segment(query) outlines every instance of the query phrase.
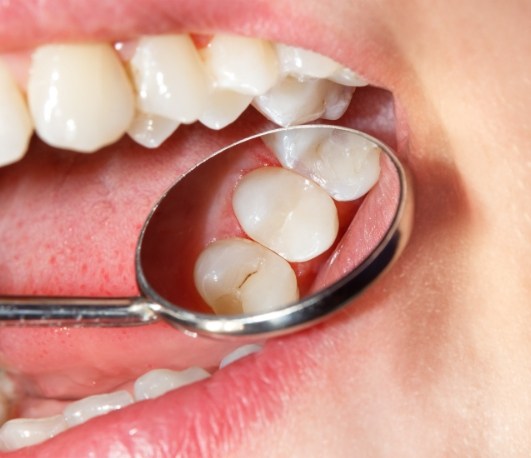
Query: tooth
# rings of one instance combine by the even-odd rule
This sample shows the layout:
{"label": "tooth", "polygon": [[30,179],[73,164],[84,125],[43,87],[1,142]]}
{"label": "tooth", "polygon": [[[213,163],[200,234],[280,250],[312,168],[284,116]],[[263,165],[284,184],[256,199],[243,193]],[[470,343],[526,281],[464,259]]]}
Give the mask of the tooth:
{"label": "tooth", "polygon": [[17,161],[23,157],[27,150],[28,146],[33,130],[33,125],[24,98],[15,81],[4,64],[0,61],[0,167]]}
{"label": "tooth", "polygon": [[341,66],[332,59],[314,52],[300,48],[280,44],[276,44],[276,48],[282,74],[286,74],[304,78],[310,77],[313,78],[327,78],[334,74]]}
{"label": "tooth", "polygon": [[232,204],[236,216],[242,228],[248,236],[291,262],[300,262],[310,260],[330,248],[336,238],[338,229],[338,219],[337,210],[331,197],[321,188],[311,181],[291,171],[277,167],[263,167],[250,172],[241,179],[234,192]]}
{"label": "tooth", "polygon": [[264,40],[230,35],[216,35],[202,52],[204,60],[218,88],[233,90],[245,94],[256,95],[265,93],[276,83],[279,74],[278,61],[273,45]]}
{"label": "tooth", "polygon": [[118,391],[116,392],[90,396],[70,404],[64,409],[63,414],[67,424],[70,426],[75,426],[83,423],[92,418],[103,415],[114,410],[120,409],[134,402],[132,396],[126,391]]}
{"label": "tooth", "polygon": [[193,367],[180,371],[175,371],[167,369],[159,369],[153,370],[143,375],[136,380],[134,386],[134,395],[136,400],[152,399],[161,396],[170,391],[184,386],[210,377],[210,374],[204,369],[197,367]]}
{"label": "tooth", "polygon": [[264,347],[259,344],[248,344],[240,347],[236,349],[232,352],[225,356],[221,361],[219,367],[221,369],[233,363],[238,360],[243,358],[251,354],[259,352]]}
{"label": "tooth", "polygon": [[205,111],[199,118],[199,121],[209,128],[219,130],[235,121],[250,104],[252,100],[252,96],[228,90],[220,89],[214,89],[210,94]]}
{"label": "tooth", "polygon": [[127,132],[132,139],[139,144],[147,148],[156,148],[162,144],[179,126],[179,122],[159,116],[140,112],[137,112],[134,119]]}
{"label": "tooth", "polygon": [[50,417],[37,419],[31,419],[21,418],[8,421],[0,428],[0,448],[5,451],[10,451],[36,444],[43,442],[66,430],[68,427],[62,415],[59,415]]}
{"label": "tooth", "polygon": [[328,79],[342,85],[360,87],[367,86],[368,84],[364,79],[351,70],[345,67],[342,67],[334,72]]}
{"label": "tooth", "polygon": [[130,66],[137,92],[137,106],[141,111],[184,123],[191,123],[196,121],[202,113],[206,105],[209,86],[208,80],[203,65],[192,41],[188,35],[162,35],[160,36],[146,36],[139,39],[135,52],[130,62]]}
{"label": "tooth", "polygon": [[125,133],[133,118],[134,112],[134,101],[132,88],[125,71],[112,47],[106,44],[77,44],[73,45],[49,45],[38,48],[33,54],[28,86],[29,105],[37,132],[42,139],[52,146],[84,152],[91,152],[116,141]]}
{"label": "tooth", "polygon": [[298,300],[297,280],[294,271],[286,261],[268,249],[252,241],[239,238],[234,238],[213,242],[201,253],[195,265],[194,278],[196,287],[199,293],[208,305],[218,314],[248,314],[264,312],[276,309]]}
{"label": "tooth", "polygon": [[380,172],[380,148],[372,142],[360,136],[355,136],[350,133],[341,131],[330,133],[325,129],[307,130],[275,133],[265,137],[264,141],[276,155],[279,161],[285,168],[290,169],[316,182],[322,187],[335,199],[339,201],[345,201],[357,199],[367,193],[378,180]]}
{"label": "tooth", "polygon": [[329,119],[338,119],[348,107],[354,88],[343,86],[324,79],[314,79],[301,82],[291,77],[287,77],[265,94],[257,97],[253,101],[253,106],[265,116],[277,124],[285,127],[297,124],[301,124],[318,119],[324,115]]}

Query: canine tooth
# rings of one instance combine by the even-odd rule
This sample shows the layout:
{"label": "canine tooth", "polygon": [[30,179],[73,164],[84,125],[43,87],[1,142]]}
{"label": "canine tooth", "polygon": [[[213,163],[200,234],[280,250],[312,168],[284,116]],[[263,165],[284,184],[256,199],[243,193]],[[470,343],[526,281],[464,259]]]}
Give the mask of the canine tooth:
{"label": "canine tooth", "polygon": [[15,81],[4,64],[0,61],[0,167],[17,161],[23,157],[27,150],[28,146],[33,130],[33,125],[24,98]]}
{"label": "canine tooth", "polygon": [[40,443],[45,441],[66,430],[68,426],[61,414],[55,416],[36,419],[22,418],[11,420],[5,423],[0,429],[0,448],[5,451],[10,451]]}
{"label": "canine tooth", "polygon": [[339,201],[345,201],[357,199],[369,191],[379,178],[380,170],[380,149],[372,142],[360,136],[354,136],[350,133],[341,131],[330,133],[326,130],[313,129],[300,131],[278,132],[267,136],[264,141],[274,152],[280,162],[285,168],[290,169],[314,181],[327,190],[332,197]]}
{"label": "canine tooth", "polygon": [[293,75],[299,77],[305,78],[309,77],[314,78],[327,78],[334,74],[340,67],[338,63],[332,59],[315,52],[296,47],[281,44],[277,44],[276,48],[282,74]]}
{"label": "canine tooth", "polygon": [[159,116],[140,112],[137,112],[133,121],[127,132],[128,135],[137,143],[147,148],[156,148],[162,144],[179,126],[179,122]]}
{"label": "canine tooth", "polygon": [[271,43],[261,39],[229,35],[216,35],[202,52],[204,60],[218,88],[228,89],[245,94],[256,95],[265,93],[276,83],[279,73],[278,62],[274,47]]}
{"label": "canine tooth", "polygon": [[37,132],[42,139],[52,146],[84,152],[91,152],[116,141],[125,133],[130,124],[134,114],[134,99],[131,85],[124,69],[112,47],[107,44],[70,44],[66,45],[48,45],[38,48],[33,54],[28,86],[29,105]]}
{"label": "canine tooth", "polygon": [[250,314],[264,312],[279,308],[298,299],[297,279],[293,270],[289,264],[279,256],[258,243],[243,238],[232,238],[211,243],[200,255],[195,265],[194,277],[196,288],[207,304],[218,314]]}
{"label": "canine tooth", "polygon": [[161,396],[170,391],[184,386],[210,377],[210,374],[205,370],[199,367],[192,367],[181,371],[177,371],[166,369],[155,369],[143,375],[136,380],[134,386],[134,395],[136,400],[152,399]]}
{"label": "canine tooth", "polygon": [[255,98],[252,105],[265,116],[277,124],[286,127],[292,125],[301,124],[315,120],[326,115],[328,119],[338,119],[348,107],[353,93],[353,88],[345,87],[324,79],[315,79],[304,81],[300,81],[292,77],[287,77],[268,92]]}
{"label": "canine tooth", "polygon": [[248,344],[237,348],[232,352],[225,356],[221,361],[219,367],[221,369],[233,363],[238,360],[243,358],[251,354],[259,352],[264,347],[259,344]]}
{"label": "canine tooth", "polygon": [[248,236],[291,262],[300,262],[310,260],[327,250],[334,243],[338,230],[338,216],[336,207],[331,197],[321,188],[311,181],[291,171],[278,167],[263,167],[246,174],[238,184],[233,195],[233,209],[240,224]]}
{"label": "canine tooth", "polygon": [[63,413],[66,423],[70,426],[75,426],[85,422],[92,418],[103,415],[114,410],[120,409],[134,402],[133,397],[126,391],[117,391],[115,392],[91,396],[77,401],[70,404],[64,409]]}
{"label": "canine tooth", "polygon": [[163,35],[159,36],[145,36],[139,39],[134,55],[129,63],[137,91],[137,106],[142,111],[184,123],[191,123],[196,121],[202,113],[206,105],[209,86],[208,81],[203,65],[192,41],[188,35]]}
{"label": "canine tooth", "polygon": [[219,130],[230,124],[236,120],[250,104],[252,100],[252,96],[228,90],[220,89],[214,89],[210,94],[205,111],[199,118],[200,122],[209,128]]}
{"label": "canine tooth", "polygon": [[347,86],[362,87],[369,85],[366,81],[354,72],[348,68],[342,67],[335,71],[328,79],[342,85]]}

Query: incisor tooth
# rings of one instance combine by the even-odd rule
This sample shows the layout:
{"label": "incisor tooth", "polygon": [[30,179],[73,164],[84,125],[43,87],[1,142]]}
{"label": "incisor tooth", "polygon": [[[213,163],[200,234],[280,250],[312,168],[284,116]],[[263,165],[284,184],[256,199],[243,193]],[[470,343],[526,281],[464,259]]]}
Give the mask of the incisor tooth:
{"label": "incisor tooth", "polygon": [[209,128],[218,130],[223,128],[235,121],[250,104],[252,100],[252,96],[224,89],[213,89],[209,96],[205,110],[199,118],[200,122]]}
{"label": "incisor tooth", "polygon": [[124,69],[112,47],[107,44],[71,44],[67,45],[48,45],[38,48],[33,54],[28,86],[29,105],[38,135],[46,142],[52,146],[84,152],[91,152],[116,141],[125,133],[133,118],[134,112],[134,99],[131,85]]}
{"label": "incisor tooth", "polygon": [[210,374],[204,369],[197,367],[192,367],[181,371],[177,371],[166,369],[155,369],[143,375],[136,380],[134,386],[135,399],[138,400],[152,399],[161,396],[170,391],[181,387],[210,377]]}
{"label": "incisor tooth", "polygon": [[147,113],[137,112],[127,132],[128,135],[136,142],[147,148],[156,148],[162,144],[179,126],[179,122],[170,119]]}
{"label": "incisor tooth", "polygon": [[364,79],[348,68],[342,67],[335,71],[328,79],[342,85],[348,86],[361,87],[369,85]]}
{"label": "incisor tooth", "polygon": [[202,63],[192,41],[188,35],[162,35],[160,36],[145,36],[139,39],[133,56],[130,62],[130,66],[137,92],[137,106],[142,111],[184,123],[191,123],[196,121],[202,113],[206,105],[209,87],[208,80]]}
{"label": "incisor tooth", "polygon": [[292,75],[303,79],[308,77],[315,78],[327,78],[340,68],[340,64],[328,57],[319,54],[315,52],[296,47],[281,44],[277,44],[276,48],[282,74]]}
{"label": "incisor tooth", "polygon": [[269,311],[280,308],[298,299],[298,289],[296,276],[290,265],[278,255],[257,243],[249,240],[238,238],[215,241],[201,253],[195,265],[194,276],[195,284],[199,293],[208,305],[218,314],[250,314]]}
{"label": "incisor tooth", "polygon": [[6,451],[10,451],[40,443],[45,441],[69,428],[61,414],[56,416],[36,419],[25,418],[21,418],[8,421],[0,428],[0,449]]}
{"label": "incisor tooth", "polygon": [[326,251],[334,243],[338,230],[338,213],[332,198],[321,188],[311,181],[291,171],[278,167],[264,167],[255,170],[244,176],[238,184],[233,194],[233,208],[240,225],[249,237],[277,253],[288,261],[297,262],[307,261]]}
{"label": "incisor tooth", "polygon": [[247,356],[257,352],[262,351],[263,345],[257,344],[247,344],[239,347],[227,355],[220,361],[219,368],[221,369]]}
{"label": "incisor tooth", "polygon": [[63,413],[66,423],[70,426],[75,426],[83,423],[92,418],[103,415],[111,411],[122,408],[134,402],[133,397],[126,391],[119,391],[115,392],[91,396],[69,404],[64,410]]}

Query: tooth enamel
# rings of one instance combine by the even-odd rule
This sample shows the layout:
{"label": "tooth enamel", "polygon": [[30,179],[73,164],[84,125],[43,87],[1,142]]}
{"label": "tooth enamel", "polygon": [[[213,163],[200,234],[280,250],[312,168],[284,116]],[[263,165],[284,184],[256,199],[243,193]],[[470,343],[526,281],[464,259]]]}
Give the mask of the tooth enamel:
{"label": "tooth enamel", "polygon": [[46,142],[52,146],[84,152],[91,152],[116,141],[125,133],[133,118],[134,112],[134,101],[132,88],[124,69],[112,47],[106,44],[73,44],[71,45],[49,45],[38,48],[33,54],[28,86],[28,94],[30,109],[38,135]]}
{"label": "tooth enamel", "polygon": [[209,128],[219,130],[235,121],[250,104],[252,100],[252,96],[235,92],[230,90],[218,89],[214,89],[210,94],[205,111],[199,118],[200,122]]}
{"label": "tooth enamel", "polygon": [[325,116],[329,119],[338,119],[348,107],[354,88],[343,86],[325,79],[314,79],[301,82],[294,78],[287,77],[265,94],[257,97],[253,101],[253,106],[265,116],[277,124],[286,127],[292,125],[310,122]]}
{"label": "tooth enamel", "polygon": [[66,430],[68,427],[62,415],[59,415],[50,417],[37,419],[31,419],[21,418],[8,421],[0,428],[0,449],[6,451],[10,451],[36,444],[43,442]]}
{"label": "tooth enamel", "polygon": [[276,309],[298,300],[297,280],[294,271],[286,261],[268,249],[252,241],[238,238],[215,241],[209,245],[200,255],[195,265],[194,278],[196,287],[199,293],[208,305],[218,314],[250,314],[264,312]]}
{"label": "tooth enamel", "polygon": [[259,352],[264,346],[257,344],[248,344],[240,347],[236,349],[232,352],[225,356],[221,361],[219,367],[221,369],[251,354]]}
{"label": "tooth enamel", "polygon": [[134,54],[130,62],[130,66],[137,92],[137,105],[141,112],[149,113],[184,123],[191,123],[197,120],[204,110],[207,101],[209,85],[203,65],[192,41],[188,35],[163,35],[161,36],[145,36],[139,40]]}
{"label": "tooth enamel", "polygon": [[216,88],[229,89],[244,94],[257,95],[265,93],[276,83],[279,73],[278,62],[275,50],[272,44],[264,40],[230,35],[216,35],[202,52],[205,63],[215,82]]}
{"label": "tooth enamel", "polygon": [[126,391],[118,391],[113,393],[109,393],[91,396],[69,404],[63,411],[64,418],[68,426],[75,426],[83,423],[92,418],[103,415],[114,410],[120,409],[134,402],[133,397]]}
{"label": "tooth enamel", "polygon": [[342,67],[334,72],[328,79],[342,85],[348,86],[361,87],[369,85],[367,82],[354,72],[346,67]]}
{"label": "tooth enamel", "polygon": [[335,199],[339,201],[345,201],[357,199],[367,193],[378,180],[380,172],[380,150],[378,146],[360,136],[354,136],[349,133],[339,131],[331,133],[324,129],[320,130],[311,130],[284,132],[278,132],[266,137],[264,141],[276,155],[280,163],[286,168],[291,169],[319,184]]}
{"label": "tooth enamel", "polygon": [[277,43],[276,48],[282,74],[295,76],[305,78],[305,77],[318,78],[328,78],[340,69],[340,64],[329,58],[318,53],[300,48],[285,45]]}
{"label": "tooth enamel", "polygon": [[33,130],[33,125],[24,98],[15,81],[4,64],[0,61],[0,167],[17,161],[23,157],[27,150],[28,146]]}
{"label": "tooth enamel", "polygon": [[255,170],[244,176],[238,184],[233,195],[233,209],[240,224],[248,236],[291,262],[301,262],[314,258],[328,249],[334,243],[338,230],[338,213],[332,198],[321,188],[311,181],[291,171],[277,167],[264,167]]}
{"label": "tooth enamel", "polygon": [[179,126],[179,122],[166,118],[151,114],[137,112],[134,119],[127,132],[128,135],[137,143],[147,148],[156,148],[162,144]]}
{"label": "tooth enamel", "polygon": [[159,369],[153,370],[143,375],[136,380],[134,386],[134,395],[136,400],[141,400],[152,399],[161,396],[166,393],[173,390],[184,386],[210,377],[210,374],[204,369],[197,367],[193,367],[180,371],[175,371],[167,369]]}

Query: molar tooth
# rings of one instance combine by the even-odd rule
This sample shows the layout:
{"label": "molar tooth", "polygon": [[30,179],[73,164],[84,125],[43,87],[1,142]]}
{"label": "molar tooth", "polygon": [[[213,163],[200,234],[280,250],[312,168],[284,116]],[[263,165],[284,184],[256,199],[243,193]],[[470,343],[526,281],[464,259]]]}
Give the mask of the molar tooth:
{"label": "molar tooth", "polygon": [[64,410],[63,413],[66,423],[70,426],[75,426],[83,423],[92,418],[103,415],[114,410],[120,409],[134,402],[133,397],[126,391],[119,391],[115,392],[91,396],[69,404]]}
{"label": "molar tooth", "polygon": [[33,130],[33,125],[23,96],[16,84],[14,79],[4,64],[0,61],[0,167],[17,161],[23,157],[27,150],[28,146]]}
{"label": "molar tooth", "polygon": [[152,399],[161,396],[166,393],[173,390],[184,386],[210,377],[210,374],[205,370],[199,367],[192,367],[181,371],[175,371],[167,369],[159,369],[153,370],[143,375],[136,380],[134,386],[134,395],[136,400]]}
{"label": "molar tooth", "polygon": [[277,57],[273,45],[267,41],[255,38],[243,37],[231,35],[216,35],[202,52],[206,64],[218,88],[233,90],[244,94],[257,95],[265,93],[276,83],[279,73]]}
{"label": "molar tooth", "polygon": [[196,288],[207,304],[218,314],[250,314],[264,312],[276,309],[298,300],[298,293],[297,280],[294,272],[290,265],[279,256],[258,243],[240,238],[234,238],[213,242],[201,253],[195,265],[194,276]]}
{"label": "molar tooth", "polygon": [[341,67],[332,74],[328,79],[339,84],[346,86],[363,87],[369,84],[362,78],[353,71],[345,67]]}
{"label": "molar tooth", "polygon": [[203,112],[207,101],[209,86],[207,77],[203,65],[192,41],[188,35],[162,35],[160,36],[145,36],[139,39],[133,56],[130,62],[130,66],[137,92],[137,105],[139,110],[183,123],[191,123],[196,121]]}
{"label": "molar tooth", "polygon": [[256,353],[262,350],[263,345],[257,344],[247,344],[239,347],[224,357],[219,364],[219,368],[221,369],[251,354]]}
{"label": "molar tooth", "polygon": [[147,148],[156,148],[162,144],[179,126],[179,122],[170,119],[155,115],[141,112],[137,112],[134,119],[127,132],[128,135],[137,143]]}
{"label": "molar tooth", "polygon": [[57,415],[51,417],[32,419],[21,418],[8,421],[0,428],[0,449],[6,451],[10,451],[44,442],[69,428],[62,415]]}
{"label": "molar tooth", "polygon": [[312,259],[330,248],[335,240],[338,230],[338,216],[336,207],[331,197],[321,188],[311,181],[291,171],[278,167],[264,167],[252,171],[243,177],[235,189],[232,202],[235,214],[241,226],[248,236],[291,262],[302,262]]}
{"label": "molar tooth", "polygon": [[52,146],[84,152],[92,152],[119,139],[125,132],[130,124],[134,114],[134,99],[131,85],[124,69],[112,47],[107,44],[73,44],[69,45],[48,45],[38,48],[33,54],[28,86],[29,105],[37,132],[42,139]]}
{"label": "molar tooth", "polygon": [[218,130],[223,128],[235,121],[245,110],[250,104],[252,100],[252,96],[228,90],[220,89],[213,89],[209,97],[205,111],[199,118],[200,122],[209,128]]}
{"label": "molar tooth", "polygon": [[297,76],[303,79],[308,77],[315,78],[327,78],[334,74],[340,67],[338,63],[332,59],[315,52],[296,47],[281,44],[277,44],[276,48],[282,74]]}

